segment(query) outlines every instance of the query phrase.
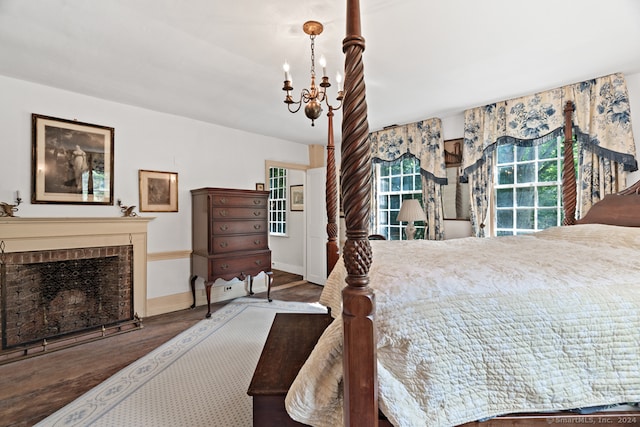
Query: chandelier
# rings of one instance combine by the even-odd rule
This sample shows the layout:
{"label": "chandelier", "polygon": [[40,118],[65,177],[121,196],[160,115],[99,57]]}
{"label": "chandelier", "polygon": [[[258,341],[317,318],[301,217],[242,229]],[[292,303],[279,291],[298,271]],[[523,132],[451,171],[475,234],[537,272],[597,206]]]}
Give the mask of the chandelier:
{"label": "chandelier", "polygon": [[323,55],[320,59],[320,65],[322,68],[322,75],[320,84],[316,85],[315,62],[315,38],[324,31],[321,23],[316,21],[308,21],[303,24],[303,31],[310,36],[311,44],[311,80],[310,87],[302,89],[299,100],[294,102],[291,92],[293,89],[289,63],[285,62],[283,66],[285,74],[283,90],[287,92],[284,101],[287,105],[288,110],[292,113],[299,111],[303,103],[305,104],[305,114],[311,121],[311,125],[314,126],[314,120],[320,117],[322,111],[322,103],[324,102],[330,110],[336,110],[340,108],[344,95],[342,87],[342,77],[338,72],[336,76],[336,81],[338,85],[338,92],[337,99],[340,103],[335,107],[330,105],[327,96],[326,89],[331,86],[329,79],[326,74],[326,61]]}

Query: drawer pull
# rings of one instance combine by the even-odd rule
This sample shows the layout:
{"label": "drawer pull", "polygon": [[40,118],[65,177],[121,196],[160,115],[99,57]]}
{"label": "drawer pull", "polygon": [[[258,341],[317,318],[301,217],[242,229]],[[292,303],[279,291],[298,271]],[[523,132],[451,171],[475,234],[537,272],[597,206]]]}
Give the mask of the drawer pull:
{"label": "drawer pull", "polygon": [[254,243],[255,245],[259,245],[261,244],[261,240],[260,239],[256,239],[255,241],[254,239]]}
{"label": "drawer pull", "polygon": [[222,242],[220,242],[219,245],[221,248],[226,248],[228,246],[228,242],[224,241]]}
{"label": "drawer pull", "polygon": [[220,202],[221,204],[225,204],[227,203],[227,199],[226,197],[222,197],[221,199],[220,197]]}
{"label": "drawer pull", "polygon": [[253,202],[255,205],[259,205],[261,204],[261,200],[259,199],[254,199]]}
{"label": "drawer pull", "polygon": [[222,225],[218,228],[222,231],[225,231],[229,229],[227,228],[229,228],[227,224],[224,224]]}
{"label": "drawer pull", "polygon": [[229,213],[225,210],[221,210],[220,209],[219,214],[222,217],[226,217],[228,214]]}
{"label": "drawer pull", "polygon": [[229,268],[229,264],[224,264],[220,265],[221,269],[225,270]]}
{"label": "drawer pull", "polygon": [[254,227],[255,230],[260,230],[262,228],[260,224],[255,224]]}
{"label": "drawer pull", "polygon": [[262,263],[262,261],[260,260],[256,260],[255,263],[256,265],[260,266]]}
{"label": "drawer pull", "polygon": [[254,216],[258,217],[261,216],[262,212],[263,211],[254,211],[253,214],[254,212]]}

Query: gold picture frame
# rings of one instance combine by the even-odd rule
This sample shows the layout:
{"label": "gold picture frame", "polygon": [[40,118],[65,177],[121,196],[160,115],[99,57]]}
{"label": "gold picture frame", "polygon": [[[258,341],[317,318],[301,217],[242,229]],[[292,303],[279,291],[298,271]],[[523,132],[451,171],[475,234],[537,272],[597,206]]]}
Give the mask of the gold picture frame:
{"label": "gold picture frame", "polygon": [[114,137],[114,128],[36,114],[32,114],[32,203],[86,204],[91,205],[113,205]]}
{"label": "gold picture frame", "polygon": [[139,170],[139,208],[140,212],[178,212],[178,174],[174,172],[168,172],[148,170]]}

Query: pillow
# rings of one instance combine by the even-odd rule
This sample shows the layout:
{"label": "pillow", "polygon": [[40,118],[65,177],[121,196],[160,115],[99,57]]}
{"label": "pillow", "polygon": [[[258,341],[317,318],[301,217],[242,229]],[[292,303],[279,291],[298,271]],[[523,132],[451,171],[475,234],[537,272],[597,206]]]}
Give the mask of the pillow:
{"label": "pillow", "polygon": [[585,216],[576,222],[578,224],[590,224],[595,223],[621,226],[636,227],[640,227],[640,195],[635,194],[623,195],[611,194],[604,197],[603,199],[592,206]]}

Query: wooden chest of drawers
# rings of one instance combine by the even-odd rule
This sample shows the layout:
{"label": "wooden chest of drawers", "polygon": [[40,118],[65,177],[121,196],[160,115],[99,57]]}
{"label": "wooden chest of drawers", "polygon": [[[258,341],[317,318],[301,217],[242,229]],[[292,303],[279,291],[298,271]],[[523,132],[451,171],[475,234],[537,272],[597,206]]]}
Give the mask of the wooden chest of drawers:
{"label": "wooden chest of drawers", "polygon": [[269,277],[267,296],[270,302],[271,272],[271,252],[268,246],[268,191],[261,191],[215,188],[192,189],[192,242],[193,246],[191,287],[193,295],[193,306],[195,306],[195,281],[198,276],[204,278],[208,307],[207,317],[210,317],[211,287],[216,279],[230,280],[236,278],[243,280],[249,277],[249,291],[252,295],[253,277],[261,272],[267,273]]}

